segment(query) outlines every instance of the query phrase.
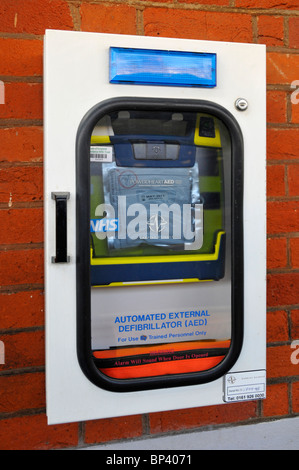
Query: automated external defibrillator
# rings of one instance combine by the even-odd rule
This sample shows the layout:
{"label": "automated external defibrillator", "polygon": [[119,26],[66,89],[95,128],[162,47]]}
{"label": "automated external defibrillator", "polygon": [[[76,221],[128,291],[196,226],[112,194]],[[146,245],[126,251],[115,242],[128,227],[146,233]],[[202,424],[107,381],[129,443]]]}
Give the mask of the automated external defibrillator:
{"label": "automated external defibrillator", "polygon": [[[190,112],[159,112],[128,109],[106,115],[97,124],[91,137],[90,156],[90,177],[91,185],[90,208],[90,262],[91,286],[98,287],[128,286],[146,284],[217,281],[223,278],[225,270],[225,241],[223,159],[220,132],[217,119],[210,114]],[[230,339],[203,341],[195,336],[195,331],[186,334],[184,326],[189,318],[189,324],[203,325],[208,311],[192,311],[185,312],[121,316],[119,322],[130,323],[120,327],[139,337],[138,345],[93,350],[94,363],[104,375],[118,379],[139,378],[208,370],[220,363],[229,350]],[[184,333],[161,335],[161,342],[148,343],[149,334],[158,328],[167,331],[175,324],[175,330]],[[171,343],[171,336],[176,339]]]}

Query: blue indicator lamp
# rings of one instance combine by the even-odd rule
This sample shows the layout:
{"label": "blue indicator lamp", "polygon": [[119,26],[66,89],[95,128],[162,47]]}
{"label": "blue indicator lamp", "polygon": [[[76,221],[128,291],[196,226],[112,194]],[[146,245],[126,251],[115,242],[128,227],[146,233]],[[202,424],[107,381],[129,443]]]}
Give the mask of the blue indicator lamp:
{"label": "blue indicator lamp", "polygon": [[216,53],[202,53],[179,51],[157,50],[110,47],[110,83],[127,84],[154,85],[192,87],[205,87],[210,88],[216,86]]}

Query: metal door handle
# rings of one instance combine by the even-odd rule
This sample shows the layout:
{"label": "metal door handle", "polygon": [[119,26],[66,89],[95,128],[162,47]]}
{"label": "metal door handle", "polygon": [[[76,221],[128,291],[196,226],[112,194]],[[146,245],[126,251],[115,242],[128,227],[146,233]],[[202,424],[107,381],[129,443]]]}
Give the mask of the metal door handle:
{"label": "metal door handle", "polygon": [[56,203],[56,255],[51,258],[52,263],[65,263],[70,261],[70,257],[67,254],[67,201],[70,197],[70,192],[52,192],[51,195],[52,199],[54,199]]}

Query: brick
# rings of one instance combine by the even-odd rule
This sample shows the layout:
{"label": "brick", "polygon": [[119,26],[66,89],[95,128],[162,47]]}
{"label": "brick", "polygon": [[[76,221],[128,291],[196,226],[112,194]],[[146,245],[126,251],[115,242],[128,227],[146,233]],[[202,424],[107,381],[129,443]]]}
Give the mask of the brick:
{"label": "brick", "polygon": [[227,423],[234,423],[239,422],[256,417],[256,402],[252,401],[252,402],[228,404],[181,410],[170,411],[161,413],[150,414],[150,431],[152,434],[157,433],[175,431],[196,428],[202,426]]}
{"label": "brick", "polygon": [[12,207],[14,203],[22,201],[32,202],[33,201],[41,201],[43,198],[43,170],[41,167],[19,166],[18,167],[0,168],[0,202],[7,203],[8,207]]}
{"label": "brick", "polygon": [[42,84],[38,83],[23,83],[19,82],[7,83],[5,82],[5,104],[0,106],[0,119],[28,119],[35,120],[33,119],[41,120],[43,117],[43,107],[42,105],[43,101]]}
{"label": "brick", "polygon": [[[299,18],[297,17],[289,18],[289,46],[292,48],[299,48]],[[298,10],[298,5],[297,8]]]}
{"label": "brick", "polygon": [[283,384],[276,384],[267,386],[266,399],[262,401],[263,411],[263,416],[266,417],[283,416],[288,414],[289,405],[288,400],[288,387],[285,383]]}
{"label": "brick", "polygon": [[285,165],[267,165],[267,197],[277,197],[285,195]]}
{"label": "brick", "polygon": [[45,408],[45,378],[44,373],[29,373],[27,374],[13,375],[9,376],[9,375],[0,376],[0,413],[10,413],[37,408]]}
{"label": "brick", "polygon": [[[34,291],[29,291],[13,293],[4,293],[0,294],[1,316],[1,330],[20,328],[30,328],[44,325],[44,296],[42,290],[38,290]],[[27,315],[23,315],[25,311]]]}
{"label": "brick", "polygon": [[[161,4],[162,2],[165,3],[173,3],[173,0],[161,0]],[[159,2],[160,4],[160,0],[152,0],[151,3],[154,3]],[[193,1],[194,0],[189,0],[191,1],[186,0],[186,3],[189,3]],[[206,0],[208,1],[210,0]],[[221,1],[223,0],[219,0]]]}
{"label": "brick", "polygon": [[[225,6],[229,6],[230,3],[229,0],[201,0],[200,3],[202,5],[210,5]],[[179,3],[198,3],[198,0],[179,0]]]}
{"label": "brick", "polygon": [[289,195],[292,196],[299,196],[299,183],[298,185],[299,177],[299,164],[289,164],[288,167],[287,173],[288,177],[288,185]]}
{"label": "brick", "polygon": [[29,249],[27,250],[20,250],[0,251],[0,285],[5,286],[26,284],[39,284],[43,283],[44,276],[43,275],[43,249]]}
{"label": "brick", "polygon": [[67,2],[63,0],[14,0],[13,2],[10,0],[1,0],[0,9],[0,29],[2,32],[19,33],[27,33],[39,35],[43,35],[46,29],[72,29],[74,25]]}
{"label": "brick", "polygon": [[28,208],[26,209],[0,210],[0,225],[2,228],[0,232],[0,244],[14,244],[39,243],[43,242],[43,208]]}
{"label": "brick", "polygon": [[90,31],[106,33],[129,34],[136,34],[136,11],[134,7],[121,4],[115,5],[111,5],[83,3],[80,10],[81,14],[81,31]]}
{"label": "brick", "polygon": [[299,382],[294,382],[292,385],[292,412],[295,413],[299,413]]}
{"label": "brick", "polygon": [[291,239],[290,240],[290,244],[291,260],[291,264],[292,268],[297,269],[299,268],[299,238],[293,238]]}
{"label": "brick", "polygon": [[1,76],[41,76],[43,71],[43,42],[39,40],[9,39],[0,38],[0,52]]}
{"label": "brick", "polygon": [[272,123],[282,123],[286,122],[286,92],[280,91],[267,91],[267,122]]}
{"label": "brick", "polygon": [[259,9],[263,8],[270,9],[268,8],[289,9],[293,9],[297,10],[298,8],[298,4],[297,0],[283,0],[279,2],[276,1],[278,0],[236,0],[235,6],[237,7],[248,8],[259,8]]}
{"label": "brick", "polygon": [[22,369],[31,367],[44,366],[45,362],[44,345],[44,331],[30,331],[11,334],[4,334],[0,335],[1,342],[3,341],[5,349],[5,364],[0,364],[0,371],[4,371],[21,368]]}
{"label": "brick", "polygon": [[275,346],[267,348],[267,378],[275,378],[290,377],[298,375],[299,365],[293,364],[291,360],[291,356],[294,351],[289,345],[282,346]]}
{"label": "brick", "polygon": [[264,15],[257,18],[258,30],[258,42],[262,44],[266,44],[268,46],[282,46],[284,38],[284,30],[283,17],[271,16]]}
{"label": "brick", "polygon": [[293,232],[297,232],[299,227],[299,216],[298,205],[297,201],[269,201],[267,205],[267,220],[268,232],[269,234],[282,233]]}
{"label": "brick", "polygon": [[132,416],[120,417],[111,419],[93,420],[86,422],[85,427],[85,442],[89,444],[94,443],[107,442],[112,440],[134,438],[139,437],[143,434],[142,421],[142,415]]}
{"label": "brick", "polygon": [[147,8],[144,11],[144,27],[145,35],[150,36],[160,36],[176,38],[202,39],[238,42],[252,42],[252,30],[251,17],[245,14],[209,12],[190,10]]}
{"label": "brick", "polygon": [[299,309],[296,309],[291,311],[291,339],[294,340],[299,340]]}
{"label": "brick", "polygon": [[299,99],[298,101],[299,95],[299,88],[298,85],[296,91],[295,89],[296,102],[291,100],[291,122],[294,124],[298,124],[299,122]]}
{"label": "brick", "polygon": [[48,426],[45,414],[39,415],[32,415],[0,420],[0,441],[2,450],[46,450],[73,447],[78,445],[78,423],[54,425]]}
{"label": "brick", "polygon": [[288,336],[288,317],[287,312],[283,310],[271,312],[267,312],[267,342],[270,343],[288,341],[289,337]]}
{"label": "brick", "polygon": [[267,156],[268,160],[291,160],[299,157],[299,129],[277,129],[271,128],[267,130]]}
{"label": "brick", "polygon": [[43,127],[33,126],[31,127],[24,127],[6,128],[0,129],[0,139],[1,143],[0,150],[0,162],[41,162],[43,158]]}
{"label": "brick", "polygon": [[268,52],[267,57],[267,84],[284,84],[289,86],[293,81],[298,79],[299,75],[299,55],[295,54],[288,54],[277,52]]}
{"label": "brick", "polygon": [[269,307],[278,306],[294,305],[298,303],[299,293],[299,273],[294,272],[292,273],[284,273],[270,274],[268,275],[267,302]]}
{"label": "brick", "polygon": [[287,266],[287,249],[286,238],[269,238],[267,241],[267,268],[269,269],[282,268]]}

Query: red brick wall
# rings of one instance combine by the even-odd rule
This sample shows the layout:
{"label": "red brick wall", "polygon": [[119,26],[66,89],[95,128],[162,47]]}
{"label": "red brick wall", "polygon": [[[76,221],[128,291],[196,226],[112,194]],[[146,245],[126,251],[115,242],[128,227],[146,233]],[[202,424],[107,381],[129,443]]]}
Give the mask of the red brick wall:
{"label": "red brick wall", "polygon": [[[67,448],[157,434],[222,425],[262,421],[272,418],[290,417],[299,414],[299,366],[291,362],[291,342],[299,338],[299,239],[298,235],[299,197],[299,104],[292,103],[292,98],[299,98],[291,84],[299,78],[299,17],[298,0],[200,0],[135,0],[130,2],[113,0],[0,0],[0,78],[5,84],[5,104],[0,106],[0,303],[1,307],[0,328],[0,339],[5,344],[5,364],[0,366],[0,449],[40,449]],[[261,43],[267,44],[268,136],[268,349],[268,398],[262,402],[250,402],[167,412],[54,426],[47,426],[45,412],[45,383],[43,277],[43,200],[42,43],[45,28],[230,41]]]}

